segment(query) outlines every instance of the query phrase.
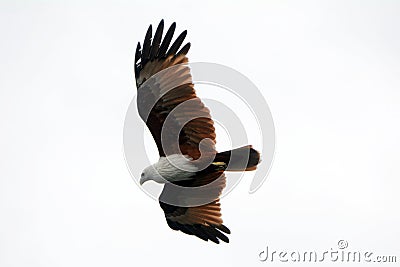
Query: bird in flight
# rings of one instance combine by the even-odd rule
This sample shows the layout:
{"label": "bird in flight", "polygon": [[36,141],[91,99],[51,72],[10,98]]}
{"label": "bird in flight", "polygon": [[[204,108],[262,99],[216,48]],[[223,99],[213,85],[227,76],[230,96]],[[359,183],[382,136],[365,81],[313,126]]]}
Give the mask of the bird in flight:
{"label": "bird in flight", "polygon": [[159,198],[159,203],[165,214],[166,221],[170,228],[195,236],[206,241],[210,240],[216,243],[223,241],[229,243],[227,235],[231,232],[222,222],[219,198],[226,184],[224,171],[248,171],[255,170],[260,160],[260,154],[250,145],[218,153],[215,148],[216,138],[214,124],[209,110],[196,95],[188,62],[187,54],[190,48],[190,43],[183,44],[187,31],[183,31],[171,45],[176,26],[175,22],[171,25],[163,38],[164,23],[162,19],[153,35],[152,24],[148,29],[142,46],[138,43],[135,55],[135,75],[138,92],[137,99],[139,116],[144,120],[156,143],[160,158],[156,163],[148,167],[141,173],[140,184],[150,180],[164,184],[163,190]]}

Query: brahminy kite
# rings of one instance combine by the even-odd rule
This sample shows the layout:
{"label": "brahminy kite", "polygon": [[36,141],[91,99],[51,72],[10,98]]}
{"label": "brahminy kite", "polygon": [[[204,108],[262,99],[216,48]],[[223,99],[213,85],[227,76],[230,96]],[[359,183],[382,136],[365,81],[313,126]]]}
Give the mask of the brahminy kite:
{"label": "brahminy kite", "polygon": [[[225,186],[225,171],[246,171],[255,170],[260,160],[260,154],[249,145],[228,151],[218,153],[215,148],[216,138],[214,124],[209,110],[196,95],[188,62],[187,54],[190,48],[190,42],[181,47],[187,33],[185,29],[170,46],[176,27],[176,23],[171,24],[163,39],[164,20],[160,21],[153,37],[151,24],[148,29],[142,46],[138,43],[135,56],[135,75],[138,92],[137,101],[139,114],[146,124],[156,143],[160,157],[158,162],[144,169],[141,175],[140,184],[150,180],[164,184],[163,190],[159,199],[159,203],[165,214],[166,221],[170,228],[195,236],[206,241],[210,240],[218,244],[220,239],[225,242],[230,242],[226,234],[230,234],[230,230],[223,224],[219,200],[220,195]],[[203,195],[207,202],[200,205],[191,205]],[[193,191],[198,193],[187,193],[187,188],[206,188],[205,190]],[[178,204],[170,199],[178,200],[185,204]]]}

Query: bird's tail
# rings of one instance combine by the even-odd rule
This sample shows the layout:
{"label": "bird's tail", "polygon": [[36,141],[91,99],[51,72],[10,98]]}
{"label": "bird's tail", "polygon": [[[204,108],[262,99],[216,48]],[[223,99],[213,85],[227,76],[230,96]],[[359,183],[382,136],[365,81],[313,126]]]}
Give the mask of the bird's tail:
{"label": "bird's tail", "polygon": [[224,170],[229,171],[250,171],[255,170],[260,162],[260,156],[259,152],[253,149],[251,145],[247,145],[242,147],[227,151],[218,153],[216,155],[213,164],[215,166],[221,166]]}

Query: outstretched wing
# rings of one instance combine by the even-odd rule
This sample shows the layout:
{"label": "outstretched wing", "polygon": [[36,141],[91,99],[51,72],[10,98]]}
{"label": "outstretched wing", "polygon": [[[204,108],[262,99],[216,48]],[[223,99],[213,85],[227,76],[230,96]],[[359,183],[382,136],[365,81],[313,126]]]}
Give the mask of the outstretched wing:
{"label": "outstretched wing", "polygon": [[[164,188],[160,197],[160,205],[164,212],[169,227],[175,230],[179,230],[187,234],[196,236],[206,241],[210,240],[218,244],[220,239],[225,242],[229,242],[228,237],[224,234],[230,234],[230,230],[224,225],[221,216],[219,197],[226,181],[223,172],[213,172],[200,175],[193,180],[187,181],[182,181],[178,184],[185,187],[176,187],[170,184],[165,184]],[[199,205],[201,206],[185,207],[168,204],[167,203],[183,201],[186,204],[194,203],[200,198],[209,204]],[[206,188],[203,192],[201,186],[216,181],[211,188]],[[197,192],[188,191],[188,187],[196,187]]]}
{"label": "outstretched wing", "polygon": [[[188,155],[194,159],[198,159],[202,153],[215,153],[215,129],[208,109],[196,95],[189,67],[185,63],[189,62],[186,56],[190,47],[190,42],[180,48],[186,36],[186,31],[182,32],[170,46],[176,25],[172,24],[162,39],[164,24],[163,19],[158,26],[153,37],[151,24],[149,27],[143,43],[143,49],[138,42],[135,58],[135,72],[138,95],[137,99],[139,114],[148,127],[157,145],[160,156],[165,156],[173,154],[181,154]],[[229,229],[222,223],[219,199],[222,190],[225,186],[225,177],[223,172],[208,173],[204,172],[191,180],[175,183],[183,187],[177,187],[172,184],[165,184],[163,191],[160,196],[160,206],[164,211],[168,225],[175,230],[180,230],[187,234],[195,235],[204,240],[211,240],[217,243],[221,240],[229,242],[228,237],[224,234],[230,234]],[[172,205],[166,203],[179,203],[170,199],[178,198],[187,204],[196,198],[202,198],[202,205],[189,206],[176,204]],[[210,188],[200,189],[197,195],[187,194],[186,187],[201,187],[215,181]]]}
{"label": "outstretched wing", "polygon": [[182,32],[170,46],[176,25],[172,24],[162,40],[164,24],[162,19],[156,30],[153,38],[151,24],[149,27],[143,43],[143,49],[138,42],[135,58],[135,73],[138,92],[138,107],[139,113],[149,129],[157,145],[160,156],[175,154],[181,154],[188,155],[194,159],[198,159],[201,155],[199,145],[202,140],[201,148],[203,152],[215,153],[215,129],[208,109],[196,95],[189,67],[183,64],[188,62],[187,54],[191,43],[186,44],[179,50],[186,36],[186,31]]}

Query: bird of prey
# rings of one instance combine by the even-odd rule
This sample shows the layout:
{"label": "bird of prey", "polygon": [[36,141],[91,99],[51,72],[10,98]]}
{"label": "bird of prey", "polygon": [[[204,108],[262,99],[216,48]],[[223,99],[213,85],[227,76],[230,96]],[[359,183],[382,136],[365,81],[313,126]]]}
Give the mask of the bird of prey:
{"label": "bird of prey", "polygon": [[[137,99],[139,116],[144,120],[156,143],[160,157],[158,162],[148,167],[141,173],[140,184],[150,180],[164,184],[163,190],[160,196],[159,203],[165,214],[166,221],[170,228],[195,236],[206,241],[210,240],[216,243],[223,241],[229,243],[227,235],[231,232],[222,222],[219,197],[225,185],[225,171],[246,171],[255,170],[260,160],[260,154],[250,145],[219,153],[215,149],[216,137],[214,125],[209,110],[196,95],[188,63],[187,54],[190,48],[190,43],[183,44],[187,31],[183,31],[171,45],[176,26],[175,22],[171,25],[163,38],[164,23],[162,19],[153,36],[152,25],[149,26],[142,46],[138,43],[135,56],[135,75],[138,92]],[[207,202],[192,206],[174,203],[166,199],[179,199],[184,203],[190,203],[191,199],[197,199],[204,193]],[[203,188],[206,184],[210,186],[194,196],[184,189]]]}

